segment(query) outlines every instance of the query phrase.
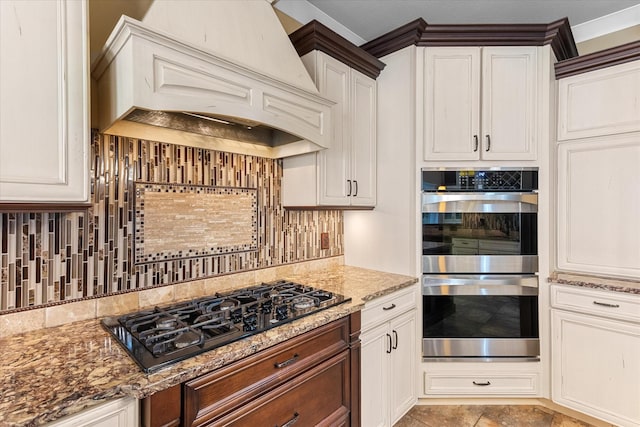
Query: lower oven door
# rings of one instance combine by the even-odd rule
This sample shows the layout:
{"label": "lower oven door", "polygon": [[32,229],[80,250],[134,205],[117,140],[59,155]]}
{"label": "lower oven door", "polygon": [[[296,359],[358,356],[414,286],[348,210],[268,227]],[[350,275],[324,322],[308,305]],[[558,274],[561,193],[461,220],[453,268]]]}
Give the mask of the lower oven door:
{"label": "lower oven door", "polygon": [[423,338],[422,351],[424,360],[449,360],[454,359],[471,360],[504,360],[508,359],[527,360],[537,360],[539,356],[538,297],[538,276],[532,275],[423,275],[422,280],[423,310]]}

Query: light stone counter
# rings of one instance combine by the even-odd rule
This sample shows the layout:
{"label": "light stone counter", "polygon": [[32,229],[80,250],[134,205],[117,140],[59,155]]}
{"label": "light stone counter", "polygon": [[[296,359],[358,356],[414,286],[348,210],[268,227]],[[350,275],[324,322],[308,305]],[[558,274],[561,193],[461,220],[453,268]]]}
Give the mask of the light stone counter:
{"label": "light stone counter", "polygon": [[548,280],[551,282],[565,285],[576,286],[607,291],[627,293],[640,295],[640,280],[629,280],[614,278],[608,278],[588,275],[584,275],[576,273],[571,273],[555,272]]}
{"label": "light stone counter", "polygon": [[103,329],[98,320],[90,320],[0,338],[0,426],[36,426],[117,397],[130,396],[140,399],[179,383],[188,380],[320,326],[348,315],[362,308],[365,302],[416,283],[416,278],[338,265],[324,270],[293,274],[282,278],[346,295],[351,301],[183,361],[153,374],[144,374],[117,342]]}

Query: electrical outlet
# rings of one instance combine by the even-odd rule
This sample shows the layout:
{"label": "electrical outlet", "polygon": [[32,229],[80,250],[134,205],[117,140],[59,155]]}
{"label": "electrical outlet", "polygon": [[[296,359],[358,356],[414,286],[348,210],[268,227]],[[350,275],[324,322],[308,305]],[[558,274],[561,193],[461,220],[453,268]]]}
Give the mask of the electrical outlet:
{"label": "electrical outlet", "polygon": [[320,237],[320,245],[321,249],[329,249],[330,244],[329,243],[329,236],[328,232],[322,232]]}

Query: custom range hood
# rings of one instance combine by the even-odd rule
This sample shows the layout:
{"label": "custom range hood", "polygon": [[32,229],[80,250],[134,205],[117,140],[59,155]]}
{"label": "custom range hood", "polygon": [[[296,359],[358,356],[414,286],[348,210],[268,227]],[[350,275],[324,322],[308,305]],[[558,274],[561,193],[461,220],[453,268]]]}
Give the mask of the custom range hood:
{"label": "custom range hood", "polygon": [[142,22],[125,16],[120,19],[92,67],[92,77],[96,82],[99,130],[104,133],[271,158],[279,158],[321,150],[330,146],[331,107],[333,103],[321,97],[280,23],[268,0],[155,0]]}

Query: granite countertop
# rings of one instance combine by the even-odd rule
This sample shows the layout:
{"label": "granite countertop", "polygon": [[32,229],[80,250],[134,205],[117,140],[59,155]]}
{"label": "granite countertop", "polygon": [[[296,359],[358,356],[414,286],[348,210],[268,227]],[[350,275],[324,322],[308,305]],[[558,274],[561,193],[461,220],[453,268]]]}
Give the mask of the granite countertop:
{"label": "granite countertop", "polygon": [[145,374],[111,336],[101,326],[99,320],[84,321],[12,336],[0,339],[2,364],[0,368],[0,427],[36,426],[114,398],[129,396],[140,399],[210,371],[362,309],[366,302],[415,283],[416,278],[346,266],[340,266],[319,271],[294,274],[283,278],[345,295],[351,301],[188,359],[152,374]]}
{"label": "granite countertop", "polygon": [[606,278],[602,277],[575,273],[555,272],[549,279],[550,282],[566,285],[583,287],[587,288],[640,295],[640,280]]}

